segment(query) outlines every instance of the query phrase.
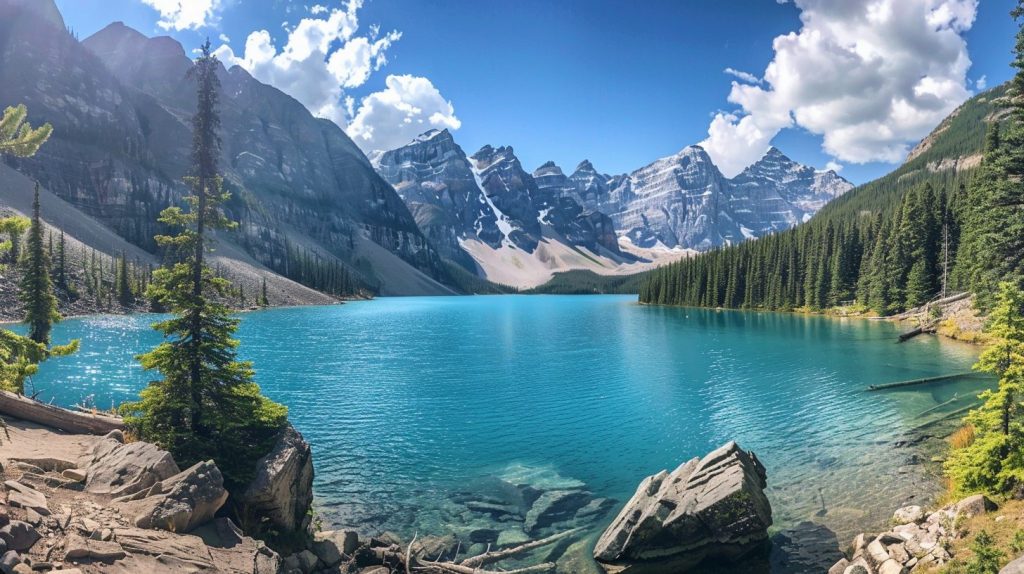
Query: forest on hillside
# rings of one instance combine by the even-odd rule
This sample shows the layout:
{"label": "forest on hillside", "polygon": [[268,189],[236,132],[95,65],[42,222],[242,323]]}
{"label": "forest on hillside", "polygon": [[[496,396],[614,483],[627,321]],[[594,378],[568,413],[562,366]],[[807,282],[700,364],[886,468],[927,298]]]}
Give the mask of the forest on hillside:
{"label": "forest on hillside", "polygon": [[1019,213],[1012,197],[1019,194],[1022,117],[1015,81],[971,98],[939,126],[897,171],[857,188],[827,206],[805,225],[753,241],[725,247],[665,266],[648,274],[639,291],[643,303],[696,306],[777,310],[807,309],[817,311],[839,306],[854,306],[888,316],[958,291],[994,292],[996,282],[1015,273],[1019,258],[1014,240]]}

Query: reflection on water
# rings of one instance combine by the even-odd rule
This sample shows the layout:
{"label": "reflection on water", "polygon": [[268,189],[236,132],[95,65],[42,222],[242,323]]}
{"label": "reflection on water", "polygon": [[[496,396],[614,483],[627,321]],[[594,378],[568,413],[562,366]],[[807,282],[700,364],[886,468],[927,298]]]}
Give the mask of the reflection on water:
{"label": "reflection on water", "polygon": [[[271,397],[288,405],[294,422],[315,450],[317,502],[328,524],[400,533],[445,533],[474,524],[482,544],[525,527],[527,510],[474,510],[465,504],[474,498],[493,503],[495,479],[522,490],[533,481],[569,480],[588,495],[570,503],[561,517],[574,520],[581,507],[601,499],[589,523],[605,524],[643,477],[707,452],[731,439],[756,452],[767,467],[776,526],[799,546],[802,540],[819,540],[823,527],[845,545],[855,532],[884,524],[894,509],[933,490],[938,476],[926,439],[943,426],[927,424],[969,405],[985,380],[969,379],[881,392],[865,392],[867,385],[966,371],[974,359],[974,349],[928,336],[895,345],[896,328],[889,323],[780,314],[643,307],[622,296],[487,297],[386,299],[329,307],[282,309],[245,314],[240,333],[243,357],[254,361],[260,383]],[[148,327],[153,317],[75,319],[58,325],[54,340],[82,337],[81,353],[47,363],[35,381],[38,389],[66,404],[90,397],[101,407],[132,397],[149,379],[132,358],[160,340]]]}

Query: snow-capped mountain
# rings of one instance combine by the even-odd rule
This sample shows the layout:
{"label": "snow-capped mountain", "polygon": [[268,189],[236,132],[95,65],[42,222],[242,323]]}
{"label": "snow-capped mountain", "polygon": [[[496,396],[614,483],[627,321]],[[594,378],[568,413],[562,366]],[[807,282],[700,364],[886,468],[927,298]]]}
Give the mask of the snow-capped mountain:
{"label": "snow-capped mountain", "polygon": [[[606,214],[584,208],[572,197],[575,187],[553,163],[534,174],[526,173],[511,147],[485,146],[471,156],[467,156],[448,131],[431,130],[400,148],[383,153],[373,160],[378,173],[394,186],[400,197],[406,202],[421,228],[442,254],[472,271],[495,281],[522,286],[530,286],[544,282],[555,271],[592,266],[609,269],[634,260],[620,252],[613,222]],[[506,274],[503,265],[521,271]]]}
{"label": "snow-capped mountain", "polygon": [[728,213],[729,184],[703,149],[698,146],[689,146],[673,156],[662,158],[621,178],[610,192],[606,201],[600,204],[611,216],[620,234],[628,237],[633,244],[643,246],[687,247],[700,250],[742,239],[739,228]]}
{"label": "snow-capped mountain", "polygon": [[[692,248],[700,251],[786,229],[808,219],[827,202],[851,189],[853,185],[832,171],[820,171],[794,162],[773,146],[760,160],[732,179],[725,178],[700,146],[689,146],[673,156],[662,158],[627,175],[615,177],[606,176],[603,185],[610,189],[603,197],[599,193],[596,208],[610,215],[620,235],[627,237],[636,245],[649,248],[659,246]],[[600,184],[591,179],[582,179],[590,189],[600,189]],[[577,195],[584,192],[577,187]]]}
{"label": "snow-capped mountain", "polygon": [[705,250],[789,228],[809,218],[827,202],[852,188],[851,184],[832,171],[818,171],[793,161],[773,147],[762,158],[731,180],[724,177],[701,146],[690,146],[630,173],[614,176],[601,173],[586,159],[568,177],[554,161],[543,164],[531,174],[525,171],[512,148],[485,146],[468,158],[448,131],[431,130],[401,148],[386,152],[373,160],[379,173],[397,189],[423,230],[445,256],[490,279],[521,286],[533,285],[554,271],[584,267],[600,272],[636,272],[652,264],[660,252],[679,258],[691,250]]}

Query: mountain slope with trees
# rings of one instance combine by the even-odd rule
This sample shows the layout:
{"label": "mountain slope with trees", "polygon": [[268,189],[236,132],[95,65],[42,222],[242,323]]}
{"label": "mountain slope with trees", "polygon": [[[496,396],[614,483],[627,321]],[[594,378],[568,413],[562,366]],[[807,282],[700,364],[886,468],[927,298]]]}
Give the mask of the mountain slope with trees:
{"label": "mountain slope with trees", "polygon": [[[6,158],[8,165],[40,182],[42,187],[149,253],[159,254],[152,236],[166,231],[155,216],[167,206],[181,205],[189,190],[175,177],[189,166],[189,119],[196,109],[183,77],[192,64],[181,45],[169,38],[149,38],[121,24],[113,24],[82,43],[67,30],[52,0],[0,0],[0,105],[27,104],[32,122],[50,122],[55,129],[48,146],[35,158]],[[298,101],[256,80],[238,66],[229,69],[217,68],[225,102],[222,157],[225,187],[233,195],[225,210],[240,223],[238,230],[222,234],[221,254],[238,265],[237,273],[248,274],[248,267],[262,268],[336,295],[351,295],[355,290],[394,294],[449,294],[448,270],[393,189],[375,173],[368,160],[336,124],[313,117]],[[0,204],[8,203],[0,188]],[[348,280],[324,278],[348,276]]]}
{"label": "mountain slope with trees", "polygon": [[972,287],[963,258],[957,257],[972,202],[967,189],[981,170],[987,127],[1006,122],[1007,85],[1003,85],[969,99],[919,144],[904,164],[890,174],[855,189],[825,206],[811,221],[792,230],[710,252],[654,270],[640,288],[640,300],[645,303],[778,310],[804,309],[820,310],[841,305],[852,305],[889,315],[922,304],[950,292]]}

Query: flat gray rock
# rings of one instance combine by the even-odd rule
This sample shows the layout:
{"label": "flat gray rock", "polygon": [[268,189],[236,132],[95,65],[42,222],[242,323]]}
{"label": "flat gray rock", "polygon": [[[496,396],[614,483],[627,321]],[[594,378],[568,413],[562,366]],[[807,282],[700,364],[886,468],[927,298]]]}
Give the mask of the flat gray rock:
{"label": "flat gray rock", "polygon": [[709,557],[727,561],[736,560],[756,549],[766,547],[768,528],[772,524],[771,507],[763,490],[766,486],[766,471],[754,454],[744,451],[734,442],[730,442],[700,459],[692,459],[671,472],[663,471],[644,480],[635,494],[598,541],[593,556],[602,562],[620,565],[644,564],[675,572],[683,572]]}

